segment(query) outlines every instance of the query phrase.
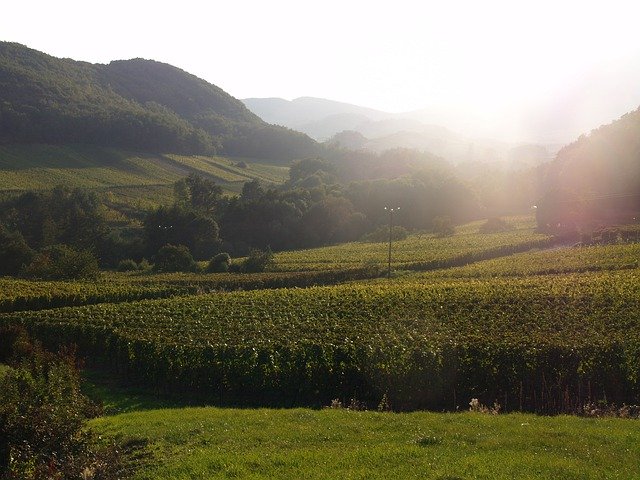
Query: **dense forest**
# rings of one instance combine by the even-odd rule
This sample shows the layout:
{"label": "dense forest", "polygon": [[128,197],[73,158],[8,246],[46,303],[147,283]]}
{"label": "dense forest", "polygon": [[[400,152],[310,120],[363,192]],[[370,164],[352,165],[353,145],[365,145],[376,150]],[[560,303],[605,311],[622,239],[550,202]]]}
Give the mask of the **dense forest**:
{"label": "dense forest", "polygon": [[215,153],[281,160],[285,161],[318,153],[320,148],[317,143],[305,135],[285,128],[267,124],[247,109],[242,103],[215,86],[172,66],[149,60],[136,59],[101,65],[56,58],[14,43],[0,42],[0,143],[39,143],[62,144],[76,143],[118,147],[143,151],[185,153]]}

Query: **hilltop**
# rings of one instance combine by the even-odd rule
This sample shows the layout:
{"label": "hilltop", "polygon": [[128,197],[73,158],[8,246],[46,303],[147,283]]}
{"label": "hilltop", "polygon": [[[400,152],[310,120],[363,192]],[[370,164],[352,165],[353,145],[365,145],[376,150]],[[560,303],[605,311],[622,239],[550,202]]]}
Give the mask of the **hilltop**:
{"label": "hilltop", "polygon": [[216,86],[173,66],[151,60],[138,59],[114,61],[106,65],[57,58],[15,43],[0,42],[0,144],[42,143],[59,145],[86,144],[150,152],[200,154],[223,154],[264,158],[284,161],[317,153],[318,145],[310,137],[288,129],[267,124],[249,110],[239,101]]}

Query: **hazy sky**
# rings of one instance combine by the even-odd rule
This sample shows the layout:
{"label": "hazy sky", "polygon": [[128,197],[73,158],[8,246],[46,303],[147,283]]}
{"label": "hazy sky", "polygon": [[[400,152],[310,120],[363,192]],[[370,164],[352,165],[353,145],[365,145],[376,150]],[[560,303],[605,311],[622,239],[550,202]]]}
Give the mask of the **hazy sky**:
{"label": "hazy sky", "polygon": [[[640,7],[637,1],[569,1],[555,0],[515,1],[445,1],[254,0],[155,2],[130,0],[101,2],[61,0],[51,1],[20,0],[3,2],[0,20],[0,39],[20,43],[56,56],[103,63],[116,59],[142,57],[170,63],[214,83],[237,98],[318,96],[395,112],[442,106],[477,112],[492,118],[510,112],[550,105],[562,108],[582,108],[607,117],[637,108],[640,103]],[[622,86],[619,81],[633,78]]]}

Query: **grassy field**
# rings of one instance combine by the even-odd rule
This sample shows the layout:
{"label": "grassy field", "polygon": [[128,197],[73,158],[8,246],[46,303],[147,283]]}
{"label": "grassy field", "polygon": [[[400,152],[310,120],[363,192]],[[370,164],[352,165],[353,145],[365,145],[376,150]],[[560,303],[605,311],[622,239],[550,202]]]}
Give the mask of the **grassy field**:
{"label": "grassy field", "polygon": [[637,454],[640,436],[637,420],[609,419],[589,419],[573,417],[542,417],[522,414],[492,415],[467,413],[449,414],[425,413],[396,414],[325,409],[321,410],[242,410],[207,408],[184,408],[142,411],[95,419],[90,426],[102,435],[125,438],[132,437],[148,439],[152,458],[136,475],[135,479],[182,480],[198,478],[289,479],[356,479],[421,478],[438,480],[471,479],[637,479],[640,475],[640,458]]}
{"label": "grassy field", "polygon": [[146,443],[150,457],[137,471],[134,479],[183,480],[198,478],[285,479],[323,479],[346,478],[353,479],[422,478],[438,480],[469,479],[636,479],[640,474],[640,458],[634,454],[640,441],[639,420],[564,416],[546,417],[527,414],[432,413],[420,412],[398,414],[340,409],[309,410],[229,409],[188,405],[186,397],[162,400],[139,388],[123,387],[113,383],[107,375],[89,372],[87,386],[88,394],[103,399],[107,416],[92,420],[89,427],[104,438],[134,439]]}

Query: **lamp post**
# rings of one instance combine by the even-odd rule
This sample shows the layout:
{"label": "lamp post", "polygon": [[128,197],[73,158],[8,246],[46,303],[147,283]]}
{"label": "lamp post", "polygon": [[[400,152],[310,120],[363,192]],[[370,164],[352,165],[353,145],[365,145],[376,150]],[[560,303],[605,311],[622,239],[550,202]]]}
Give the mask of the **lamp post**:
{"label": "lamp post", "polygon": [[385,206],[384,208],[389,214],[389,235],[388,258],[388,278],[391,279],[391,255],[392,249],[391,251],[392,245],[392,227],[393,215],[394,211],[400,210],[400,207],[393,207]]}

